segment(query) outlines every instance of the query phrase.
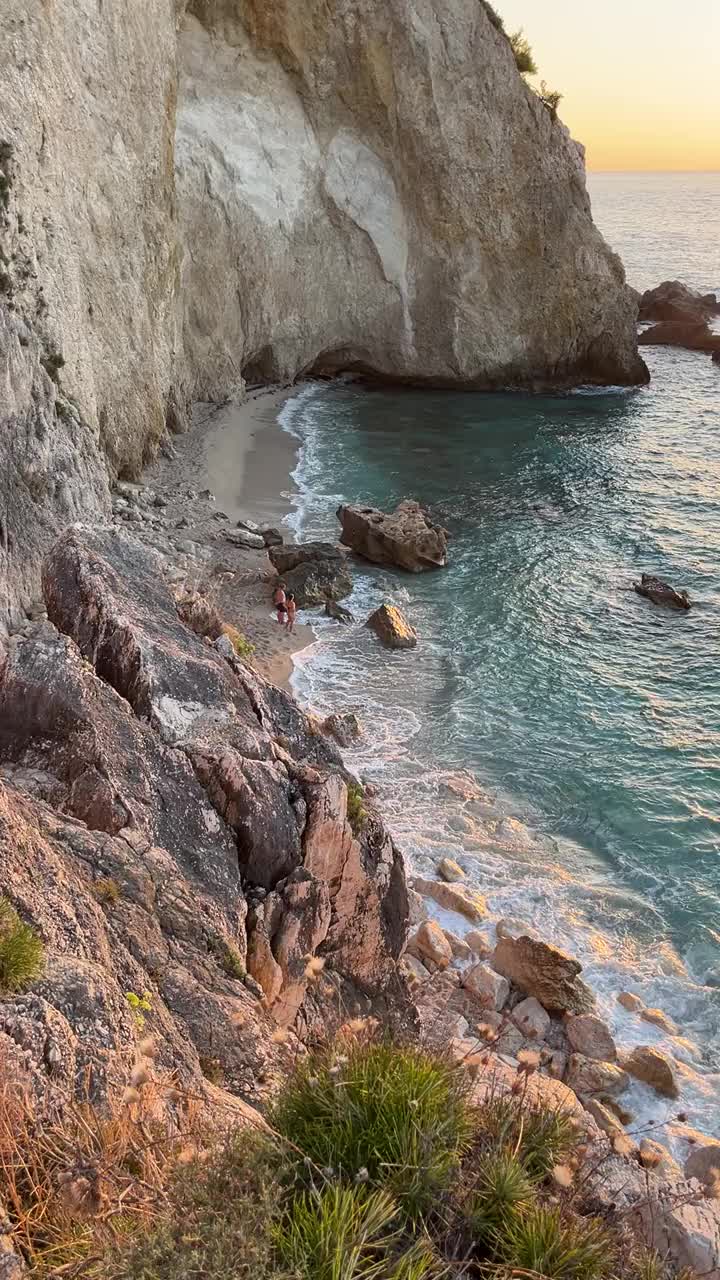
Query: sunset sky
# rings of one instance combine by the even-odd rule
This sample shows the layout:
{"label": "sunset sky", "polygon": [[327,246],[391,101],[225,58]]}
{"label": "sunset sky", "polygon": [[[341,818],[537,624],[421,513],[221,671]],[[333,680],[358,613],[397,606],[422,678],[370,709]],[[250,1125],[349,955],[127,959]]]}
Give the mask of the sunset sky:
{"label": "sunset sky", "polygon": [[534,50],[540,78],[565,95],[559,113],[574,135],[587,146],[588,167],[595,170],[622,169],[720,169],[720,0],[564,0],[493,0],[509,32],[523,26]]}

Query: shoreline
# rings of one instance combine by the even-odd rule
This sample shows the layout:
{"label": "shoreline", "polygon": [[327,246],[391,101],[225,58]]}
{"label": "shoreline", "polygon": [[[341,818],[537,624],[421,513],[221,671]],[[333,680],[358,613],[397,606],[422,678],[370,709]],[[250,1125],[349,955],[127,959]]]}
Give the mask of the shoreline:
{"label": "shoreline", "polygon": [[[278,420],[279,410],[298,390],[269,388],[240,405],[227,405],[212,414],[212,427],[201,417],[184,450],[182,437],[177,450],[187,454],[180,470],[187,481],[189,458],[194,458],[194,483],[220,477],[223,506],[214,516],[260,518],[263,523],[281,523],[292,510],[292,473],[299,446]],[[292,638],[280,634],[269,605],[270,583],[275,576],[263,552],[232,549],[233,572],[216,597],[222,616],[242,630],[256,647],[255,665],[261,675],[295,693],[290,682],[299,654],[309,651],[317,638],[312,628],[303,623]],[[474,923],[436,898],[439,891],[445,899],[450,889],[440,881],[438,862],[417,864],[410,854],[404,854],[409,884],[433,876],[434,886],[416,884],[423,901],[422,916],[415,916],[415,927],[424,918],[455,938],[463,939]],[[609,1020],[623,1048],[639,1043],[658,1047],[666,1037],[659,1028],[618,1008],[610,990],[598,985],[596,973],[587,976],[598,1001],[598,1013]],[[668,1138],[675,1127],[673,1109],[635,1084],[627,1099],[642,1128],[668,1129]],[[509,913],[488,901],[488,909],[478,926],[490,951],[502,927],[523,925],[523,931],[556,945],[552,930],[524,920],[507,919]],[[698,1064],[691,1041],[678,1041],[671,1031],[663,1048],[675,1050],[686,1089],[700,1090],[713,1085]],[[710,1135],[714,1128],[696,1109],[703,1110],[703,1098],[697,1092],[690,1107],[693,1123]],[[573,934],[563,943],[573,955],[584,955],[580,936]],[[481,790],[476,797],[458,797],[461,809],[483,803]],[[465,880],[467,888],[483,882]],[[660,995],[651,1005],[664,1004]],[[679,1152],[680,1143],[672,1142],[671,1147]]]}
{"label": "shoreline", "polygon": [[[206,559],[216,559],[218,540],[240,520],[254,521],[261,527],[283,527],[283,521],[292,512],[292,473],[298,456],[298,444],[279,422],[279,411],[286,402],[298,394],[298,388],[270,386],[253,390],[243,402],[230,401],[218,407],[203,402],[194,406],[192,425],[187,433],[173,439],[173,457],[157,459],[144,473],[143,482],[162,491],[169,499],[170,508],[177,507],[179,525],[183,519],[183,499],[190,491],[209,492],[212,504],[206,520],[189,522],[180,543],[192,542],[207,553]],[[216,583],[212,592],[213,601],[227,623],[237,628],[255,648],[254,663],[261,676],[289,691],[295,656],[313,644],[317,638],[311,626],[299,620],[291,637],[280,628],[272,610],[270,584],[275,574],[264,552],[232,547],[227,541],[223,546],[222,565],[216,565]]]}

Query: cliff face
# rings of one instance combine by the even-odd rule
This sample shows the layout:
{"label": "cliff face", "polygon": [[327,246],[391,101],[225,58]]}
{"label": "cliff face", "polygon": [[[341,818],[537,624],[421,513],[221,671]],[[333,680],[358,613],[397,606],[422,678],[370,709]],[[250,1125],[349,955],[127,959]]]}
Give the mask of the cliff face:
{"label": "cliff face", "polygon": [[265,376],[291,377],[303,370],[365,369],[388,377],[474,387],[591,381],[633,383],[645,376],[636,352],[634,312],[624,284],[623,268],[592,224],[581,149],[528,88],[516,70],[511,49],[478,0],[341,0],[331,7],[319,0],[298,6],[290,0],[191,0],[180,36],[182,73],[178,124],[177,167],[184,256],[185,352],[197,385],[208,392],[243,369]]}
{"label": "cliff face", "polygon": [[0,21],[4,41],[0,99],[0,463],[15,492],[3,524],[3,621],[33,588],[48,540],[72,516],[104,508],[107,472],[135,474],[166,431],[182,429],[188,395],[231,395],[247,377],[293,377],[304,370],[358,369],[401,380],[452,386],[539,385],[589,380],[631,383],[645,378],[622,268],[591,223],[580,149],[523,84],[507,44],[479,0],[349,0],[294,5],[288,0],[152,0],[128,7],[124,0],[7,0]]}

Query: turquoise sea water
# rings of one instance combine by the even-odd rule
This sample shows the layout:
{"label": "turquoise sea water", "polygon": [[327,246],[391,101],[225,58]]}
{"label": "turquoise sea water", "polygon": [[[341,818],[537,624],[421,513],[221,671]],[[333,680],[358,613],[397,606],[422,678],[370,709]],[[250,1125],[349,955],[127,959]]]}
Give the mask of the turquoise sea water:
{"label": "turquoise sea water", "polygon": [[[684,1104],[706,1129],[719,1129],[720,1038],[720,372],[705,356],[650,348],[650,388],[541,397],[307,388],[284,409],[283,422],[301,441],[295,530],[300,537],[337,537],[335,509],[344,499],[388,507],[406,495],[419,497],[451,531],[451,564],[446,571],[413,577],[360,567],[351,606],[361,621],[380,599],[394,599],[406,611],[422,638],[413,654],[387,654],[362,625],[346,630],[324,621],[294,680],[300,697],[318,708],[353,707],[368,729],[350,764],[376,784],[396,837],[417,866],[429,868],[444,853],[456,857],[487,895],[493,916],[514,916],[578,952],[622,1043],[663,1043],[688,1064]],[[720,289],[719,175],[599,175],[590,181],[596,221],[626,264],[629,281],[642,288],[676,275],[695,287]],[[627,987],[670,1013],[697,1048],[680,1046],[618,1008],[614,995]],[[631,591],[642,570],[653,572],[688,590],[696,606],[683,616],[656,608]],[[639,1088],[638,1109],[655,1122],[664,1118],[667,1107]],[[456,774],[474,778],[479,794],[465,801],[457,795]]]}

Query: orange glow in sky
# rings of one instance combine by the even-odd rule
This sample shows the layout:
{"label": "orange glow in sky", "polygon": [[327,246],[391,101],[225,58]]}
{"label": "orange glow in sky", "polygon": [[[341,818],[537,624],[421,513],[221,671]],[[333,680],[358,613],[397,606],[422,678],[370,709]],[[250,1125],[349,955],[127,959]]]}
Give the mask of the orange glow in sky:
{"label": "orange glow in sky", "polygon": [[543,80],[564,94],[559,114],[574,136],[586,146],[588,168],[596,170],[720,170],[720,0],[567,0],[493,0],[509,32],[523,26],[532,46],[540,73],[530,83]]}

